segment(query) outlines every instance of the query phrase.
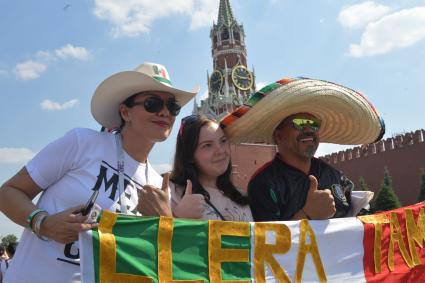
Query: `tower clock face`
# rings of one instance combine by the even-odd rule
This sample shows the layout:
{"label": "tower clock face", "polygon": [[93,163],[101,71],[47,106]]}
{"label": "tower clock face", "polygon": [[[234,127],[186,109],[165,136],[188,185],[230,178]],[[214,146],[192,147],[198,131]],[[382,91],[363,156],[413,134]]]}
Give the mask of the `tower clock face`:
{"label": "tower clock face", "polygon": [[220,71],[216,70],[212,73],[209,83],[210,87],[210,91],[213,93],[217,93],[221,90],[223,83],[223,77]]}
{"label": "tower clock face", "polygon": [[238,65],[233,68],[232,73],[232,79],[235,86],[241,90],[247,90],[251,88],[253,83],[253,79],[252,75],[246,67],[242,65]]}

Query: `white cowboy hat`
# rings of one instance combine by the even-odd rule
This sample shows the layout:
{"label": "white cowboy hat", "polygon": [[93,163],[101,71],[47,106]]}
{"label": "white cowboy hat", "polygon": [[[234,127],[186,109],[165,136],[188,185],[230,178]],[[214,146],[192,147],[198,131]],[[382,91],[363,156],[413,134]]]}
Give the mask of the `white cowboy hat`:
{"label": "white cowboy hat", "polygon": [[119,105],[129,97],[137,93],[147,91],[160,91],[167,92],[173,95],[180,106],[184,106],[188,102],[199,92],[199,86],[191,92],[180,90],[173,87],[167,70],[164,66],[154,63],[143,63],[133,71],[124,71],[112,75],[99,84],[92,97],[91,104],[91,112],[96,121],[106,128],[113,129],[119,127],[121,123],[121,118],[119,112]]}
{"label": "white cowboy hat", "polygon": [[310,113],[322,121],[319,133],[321,142],[341,144],[363,144],[375,142],[381,139],[385,132],[385,124],[374,107],[362,94],[346,87],[326,81],[304,78],[286,78],[268,85],[252,95],[245,104],[223,118],[221,124],[228,138],[234,143],[265,143],[274,144],[273,133],[282,120],[291,115],[299,113]]}

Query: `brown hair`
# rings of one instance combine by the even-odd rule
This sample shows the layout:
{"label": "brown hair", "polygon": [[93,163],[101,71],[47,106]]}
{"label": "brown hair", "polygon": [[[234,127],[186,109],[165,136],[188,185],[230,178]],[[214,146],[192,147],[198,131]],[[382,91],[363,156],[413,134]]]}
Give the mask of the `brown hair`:
{"label": "brown hair", "polygon": [[[196,166],[194,160],[194,153],[197,147],[201,130],[204,125],[218,122],[203,115],[192,115],[182,119],[179,132],[177,138],[176,149],[173,168],[170,179],[175,184],[185,188],[188,179],[191,180],[193,188],[193,193],[204,194],[205,196],[206,192],[199,181],[199,170]],[[239,204],[244,205],[248,204],[248,199],[239,192],[234,185],[231,180],[232,166],[230,161],[225,173],[217,177],[216,184],[218,189],[224,193],[224,195],[233,201]]]}

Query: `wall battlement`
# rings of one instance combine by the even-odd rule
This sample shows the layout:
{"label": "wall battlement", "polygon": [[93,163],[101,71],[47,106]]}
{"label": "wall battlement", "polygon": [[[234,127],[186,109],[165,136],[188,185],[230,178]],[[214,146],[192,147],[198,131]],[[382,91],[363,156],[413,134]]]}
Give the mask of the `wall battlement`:
{"label": "wall battlement", "polygon": [[340,163],[354,159],[361,159],[373,155],[382,155],[388,152],[395,150],[420,144],[425,142],[425,129],[421,129],[414,132],[410,132],[403,134],[396,135],[395,137],[385,139],[375,143],[359,146],[349,149],[342,151],[337,152],[320,157],[323,160],[330,164],[335,164]]}

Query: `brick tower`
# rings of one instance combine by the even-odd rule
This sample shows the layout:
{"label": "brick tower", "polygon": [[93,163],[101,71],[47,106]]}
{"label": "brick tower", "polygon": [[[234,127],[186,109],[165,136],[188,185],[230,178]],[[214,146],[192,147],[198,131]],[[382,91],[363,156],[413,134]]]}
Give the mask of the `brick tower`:
{"label": "brick tower", "polygon": [[[210,75],[207,71],[208,91],[208,97],[200,102],[200,105],[194,102],[193,114],[205,114],[213,117],[218,120],[244,103],[245,103],[250,94],[256,91],[255,77],[254,70],[250,71],[247,66],[247,54],[245,42],[245,34],[243,25],[238,24],[233,15],[229,0],[220,0],[220,3],[217,24],[214,23],[210,32],[210,37],[212,45],[211,49],[213,61],[213,69]],[[231,145],[231,152],[233,168],[232,177],[234,184],[239,188],[246,188],[251,175],[261,166],[272,159],[277,151],[275,145],[255,144],[242,144],[240,145]]]}
{"label": "brick tower", "polygon": [[208,89],[208,97],[201,102],[199,106],[195,103],[193,111],[194,114],[207,114],[219,119],[244,103],[249,95],[255,91],[255,78],[254,71],[250,71],[247,66],[247,54],[245,42],[245,34],[243,25],[239,25],[233,15],[229,0],[220,0],[219,13],[218,12],[217,24],[213,23],[210,33],[212,45],[211,49],[213,61],[213,69],[210,75],[207,71]]}

